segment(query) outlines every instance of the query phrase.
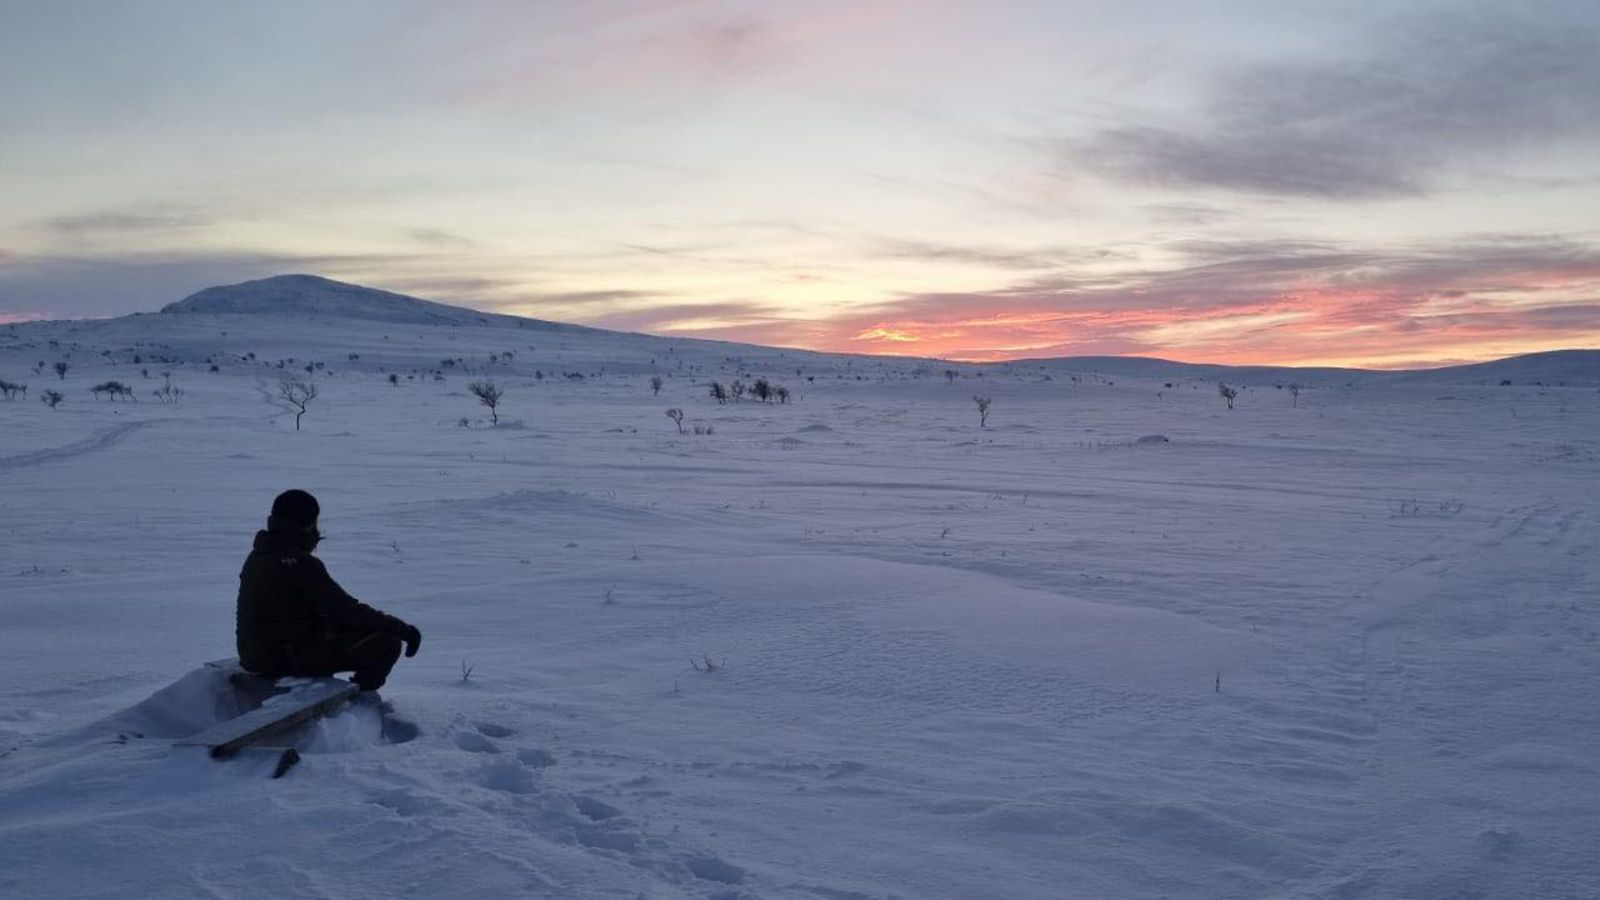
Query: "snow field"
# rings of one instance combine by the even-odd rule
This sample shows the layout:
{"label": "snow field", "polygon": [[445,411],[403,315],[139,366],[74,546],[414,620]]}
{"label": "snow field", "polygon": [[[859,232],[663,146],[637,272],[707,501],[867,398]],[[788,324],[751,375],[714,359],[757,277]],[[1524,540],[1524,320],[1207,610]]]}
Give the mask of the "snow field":
{"label": "snow field", "polygon": [[[1230,413],[1208,383],[1041,375],[1021,367],[948,382],[913,366],[806,360],[816,382],[787,378],[772,350],[744,365],[796,391],[790,406],[710,403],[703,382],[741,369],[703,351],[654,398],[645,380],[660,345],[613,335],[519,354],[495,430],[456,374],[389,385],[380,373],[338,363],[347,347],[426,367],[446,340],[471,357],[507,343],[495,328],[391,348],[355,325],[294,330],[254,335],[330,365],[300,433],[271,398],[274,371],[179,367],[179,404],[93,402],[82,388],[130,368],[84,359],[61,409],[0,401],[0,894],[23,897],[108,897],[132,885],[159,897],[487,896],[764,898],[1347,897],[1585,897],[1600,894],[1600,776],[1591,756],[1600,710],[1586,695],[1600,662],[1595,606],[1600,400],[1591,387],[1320,383],[1291,398],[1268,383],[1246,384]],[[324,560],[350,592],[422,626],[423,653],[400,664],[386,694],[421,733],[387,743],[371,710],[348,710],[307,734],[302,766],[272,782],[270,753],[217,764],[169,743],[227,713],[200,662],[231,654],[235,573],[274,493],[293,485],[323,500]],[[251,338],[244,323],[207,327],[199,316],[171,341],[182,351]],[[544,352],[568,354],[546,370],[583,367],[585,381],[528,376]],[[0,376],[32,364],[37,349],[0,346]],[[662,411],[672,405],[715,433],[679,435]],[[994,397],[989,429],[978,429],[973,393]]]}

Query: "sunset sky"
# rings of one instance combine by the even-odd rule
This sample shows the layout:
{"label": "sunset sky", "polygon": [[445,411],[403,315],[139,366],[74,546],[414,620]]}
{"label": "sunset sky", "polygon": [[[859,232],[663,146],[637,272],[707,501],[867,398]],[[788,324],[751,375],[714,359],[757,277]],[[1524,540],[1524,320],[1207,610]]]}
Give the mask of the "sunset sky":
{"label": "sunset sky", "polygon": [[978,359],[1130,353],[1204,362],[1405,366],[1476,360],[1562,347],[1600,347],[1600,2],[959,2],[868,0],[776,3],[325,0],[0,2],[0,322],[148,312],[205,286],[302,271],[477,308],[612,328],[830,350]]}

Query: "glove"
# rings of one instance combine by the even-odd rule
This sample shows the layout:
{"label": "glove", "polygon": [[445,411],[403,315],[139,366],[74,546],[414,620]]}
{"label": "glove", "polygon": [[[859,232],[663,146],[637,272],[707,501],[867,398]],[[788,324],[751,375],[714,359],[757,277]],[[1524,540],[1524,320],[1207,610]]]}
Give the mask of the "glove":
{"label": "glove", "polygon": [[404,654],[407,658],[414,657],[419,650],[422,639],[422,635],[419,629],[412,625],[407,624],[399,635],[405,644]]}

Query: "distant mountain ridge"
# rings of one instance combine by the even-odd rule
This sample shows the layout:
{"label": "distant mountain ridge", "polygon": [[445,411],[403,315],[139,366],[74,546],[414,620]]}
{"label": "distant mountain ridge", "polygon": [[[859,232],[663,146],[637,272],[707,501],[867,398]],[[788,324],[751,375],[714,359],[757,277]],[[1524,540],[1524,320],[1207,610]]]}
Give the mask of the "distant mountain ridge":
{"label": "distant mountain ridge", "polygon": [[[162,315],[257,315],[294,320],[338,318],[395,324],[506,327],[577,334],[620,335],[625,333],[496,313],[487,313],[308,274],[291,274],[204,289],[159,310]],[[1315,380],[1326,382],[1404,381],[1541,382],[1553,384],[1600,384],[1600,349],[1571,349],[1530,354],[1475,364],[1416,370],[1372,370],[1324,367],[1246,366],[1180,362],[1150,357],[1058,357],[1016,360],[982,365],[1003,369],[1093,373],[1120,377]],[[719,340],[700,340],[680,336],[670,339],[729,349],[742,346]],[[900,358],[907,362],[949,363],[934,359]],[[842,357],[862,354],[821,354]]]}

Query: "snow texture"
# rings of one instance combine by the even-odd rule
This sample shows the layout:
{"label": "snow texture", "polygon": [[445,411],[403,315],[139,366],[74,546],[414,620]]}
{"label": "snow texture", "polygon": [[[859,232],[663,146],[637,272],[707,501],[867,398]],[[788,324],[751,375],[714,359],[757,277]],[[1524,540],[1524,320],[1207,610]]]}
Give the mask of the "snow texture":
{"label": "snow texture", "polygon": [[[609,333],[494,317],[433,320],[407,305],[346,313],[324,293],[264,311],[255,291],[197,295],[173,313],[0,328],[0,378],[67,394],[55,411],[30,396],[0,406],[0,896],[214,898],[1058,898],[1062,897],[1585,898],[1600,896],[1600,706],[1591,697],[1600,663],[1600,357],[1590,351],[1423,374],[1194,369],[1158,361],[1053,361],[986,366],[847,357]],[[350,708],[299,735],[304,762],[275,782],[273,751],[218,762],[171,742],[239,712],[231,691],[202,661],[231,655],[237,569],[274,493],[295,485],[320,496],[329,569],[355,595],[420,624],[427,640],[384,689],[405,728],[390,729],[373,707]],[[762,377],[792,389],[790,403],[712,402],[708,382]],[[298,433],[274,386],[285,374],[314,379],[319,390]],[[505,390],[497,429],[465,385],[488,377]],[[139,402],[94,399],[88,388],[110,378],[133,385]],[[987,428],[980,429],[973,394],[994,398]],[[1219,376],[1239,390],[1232,412],[1217,395]],[[164,372],[183,396],[158,403]],[[663,412],[684,409],[684,434]]]}

